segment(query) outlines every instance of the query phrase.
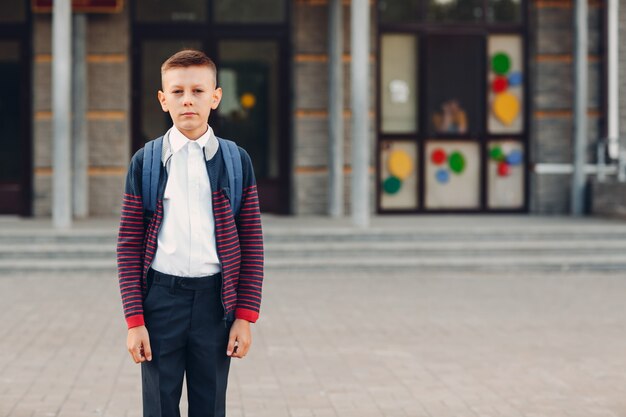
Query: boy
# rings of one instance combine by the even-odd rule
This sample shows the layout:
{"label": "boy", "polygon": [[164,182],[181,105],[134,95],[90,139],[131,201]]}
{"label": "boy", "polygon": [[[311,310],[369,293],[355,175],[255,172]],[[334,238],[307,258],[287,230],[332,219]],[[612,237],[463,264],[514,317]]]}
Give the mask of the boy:
{"label": "boy", "polygon": [[232,206],[231,196],[238,191],[229,188],[231,171],[226,162],[227,148],[208,124],[209,112],[217,108],[222,96],[222,89],[216,86],[216,65],[201,51],[183,50],[168,58],[161,67],[162,90],[158,91],[158,99],[164,112],[169,112],[173,125],[163,136],[161,149],[155,149],[158,183],[154,213],[144,209],[146,190],[142,188],[146,172],[143,168],[145,146],[131,160],[127,177],[117,247],[119,284],[128,331],[127,348],[135,363],[141,363],[144,417],[180,417],[179,403],[182,391],[183,375],[186,374],[189,417],[224,416],[227,379],[231,358],[244,358],[251,345],[250,323],[258,320],[263,276],[263,244],[258,198],[252,163],[246,151],[234,145],[240,155],[242,181],[239,211]]}

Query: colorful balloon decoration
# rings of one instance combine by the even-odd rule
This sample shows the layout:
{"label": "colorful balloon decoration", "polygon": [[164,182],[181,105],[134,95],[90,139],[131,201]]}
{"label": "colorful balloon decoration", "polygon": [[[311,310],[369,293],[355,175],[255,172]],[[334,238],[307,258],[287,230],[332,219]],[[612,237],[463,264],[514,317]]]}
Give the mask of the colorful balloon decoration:
{"label": "colorful balloon decoration", "polygon": [[465,159],[463,155],[459,152],[455,152],[450,155],[449,162],[450,169],[455,173],[458,174],[462,173],[465,167]]}
{"label": "colorful balloon decoration", "polygon": [[505,93],[497,94],[493,104],[493,110],[495,115],[500,121],[506,125],[511,125],[515,120],[519,114],[520,109],[520,105],[517,97],[510,93],[506,92]]}
{"label": "colorful balloon decoration", "polygon": [[511,65],[511,61],[509,55],[503,52],[497,52],[492,58],[492,68],[495,73],[499,75],[505,75],[509,70]]}
{"label": "colorful balloon decoration", "polygon": [[410,175],[413,170],[413,162],[410,156],[405,151],[401,150],[396,150],[391,152],[388,161],[388,170],[393,176],[397,177],[401,180],[406,179]]}
{"label": "colorful balloon decoration", "polygon": [[505,77],[497,77],[493,80],[492,85],[492,89],[495,94],[504,92],[508,88],[509,82],[507,78]]}
{"label": "colorful balloon decoration", "polygon": [[435,177],[439,183],[444,184],[448,183],[450,178],[450,171],[458,175],[464,171],[466,162],[465,163],[465,158],[461,152],[455,151],[448,155],[446,153],[442,148],[436,148],[431,153],[431,160],[434,165],[443,166],[447,162],[448,168],[442,167],[436,171]]}
{"label": "colorful balloon decoration", "polygon": [[509,75],[508,80],[508,84],[513,87],[520,86],[522,83],[522,76],[521,72],[514,72]]}
{"label": "colorful balloon decoration", "polygon": [[435,165],[439,165],[443,164],[446,160],[447,156],[444,150],[440,148],[437,148],[432,152],[431,156],[431,160]]}
{"label": "colorful balloon decoration", "polygon": [[400,190],[401,186],[401,180],[398,178],[394,176],[389,176],[383,183],[383,188],[386,193],[390,194],[394,194],[398,192]]}
{"label": "colorful balloon decoration", "polygon": [[504,177],[509,175],[510,173],[510,166],[505,162],[503,161],[498,164],[498,175]]}
{"label": "colorful balloon decoration", "polygon": [[521,107],[520,102],[517,96],[508,91],[510,87],[516,87],[522,85],[522,74],[518,72],[509,73],[511,66],[511,58],[507,53],[499,52],[492,56],[491,61],[491,69],[496,76],[493,80],[491,86],[492,90],[495,95],[492,105],[492,111],[497,120],[506,126],[511,126],[518,117],[520,113]]}
{"label": "colorful balloon decoration", "polygon": [[436,174],[436,178],[439,183],[444,184],[448,182],[449,180],[449,173],[446,169],[440,168],[442,169],[437,170]]}
{"label": "colorful balloon decoration", "polygon": [[500,146],[496,145],[491,148],[489,152],[490,158],[494,161],[498,163],[497,172],[500,177],[505,177],[510,175],[512,166],[522,165],[523,161],[523,155],[521,151],[517,149],[513,150],[508,154],[505,154]]}
{"label": "colorful balloon decoration", "polygon": [[386,194],[395,194],[401,189],[402,181],[410,176],[414,169],[414,164],[410,155],[405,150],[394,150],[389,153],[387,160],[387,169],[391,175],[383,181],[383,189]]}

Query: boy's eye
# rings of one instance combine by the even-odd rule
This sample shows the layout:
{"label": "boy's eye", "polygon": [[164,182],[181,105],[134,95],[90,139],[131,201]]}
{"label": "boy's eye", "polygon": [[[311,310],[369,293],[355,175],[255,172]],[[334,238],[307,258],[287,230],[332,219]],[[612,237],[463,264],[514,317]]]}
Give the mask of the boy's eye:
{"label": "boy's eye", "polygon": [[195,92],[200,93],[204,92],[203,91],[202,89],[196,89]]}
{"label": "boy's eye", "polygon": [[183,91],[181,90],[174,90],[173,93],[176,94],[180,93]]}

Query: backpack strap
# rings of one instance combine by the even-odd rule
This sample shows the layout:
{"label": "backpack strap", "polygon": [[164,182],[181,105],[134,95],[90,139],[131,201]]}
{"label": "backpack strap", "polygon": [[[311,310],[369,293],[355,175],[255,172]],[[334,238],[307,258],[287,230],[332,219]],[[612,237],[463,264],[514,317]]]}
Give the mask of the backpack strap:
{"label": "backpack strap", "polygon": [[160,173],[161,165],[162,146],[163,142],[163,136],[150,141],[144,146],[142,180],[142,199],[144,212],[149,211],[154,213],[156,209],[157,196]]}
{"label": "backpack strap", "polygon": [[234,218],[238,215],[241,205],[243,189],[243,173],[241,161],[241,156],[237,144],[230,140],[218,138],[222,151],[223,158],[225,163],[229,179],[230,195],[230,203]]}

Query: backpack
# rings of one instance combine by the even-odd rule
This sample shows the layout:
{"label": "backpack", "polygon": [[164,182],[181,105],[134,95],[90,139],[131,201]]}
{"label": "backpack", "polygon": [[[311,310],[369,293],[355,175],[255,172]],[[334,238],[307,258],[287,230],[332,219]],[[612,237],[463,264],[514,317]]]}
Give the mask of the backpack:
{"label": "backpack", "polygon": [[[157,197],[160,174],[163,136],[146,143],[143,156],[142,189],[142,199],[144,212],[149,211],[154,213],[156,208]],[[230,194],[230,206],[235,218],[239,212],[242,198],[243,178],[241,159],[237,144],[233,141],[217,137],[227,171],[229,180]]]}

